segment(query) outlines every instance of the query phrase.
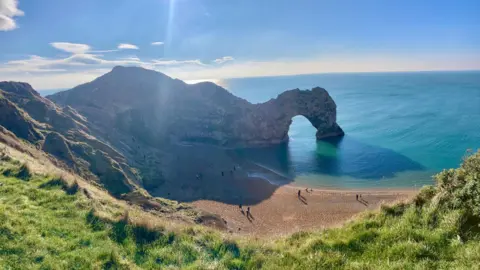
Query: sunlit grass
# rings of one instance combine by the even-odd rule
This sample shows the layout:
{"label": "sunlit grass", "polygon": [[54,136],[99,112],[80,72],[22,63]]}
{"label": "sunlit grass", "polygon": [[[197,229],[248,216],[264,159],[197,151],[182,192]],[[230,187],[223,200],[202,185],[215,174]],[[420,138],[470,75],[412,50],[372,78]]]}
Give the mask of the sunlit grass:
{"label": "sunlit grass", "polygon": [[115,219],[102,217],[86,194],[75,182],[67,181],[61,177],[48,177],[31,174],[26,166],[4,157],[0,161],[0,258],[0,269],[206,269],[412,269],[477,269],[480,264],[480,248],[478,214],[480,203],[480,152],[466,159],[461,168],[441,173],[437,176],[438,187],[424,188],[412,203],[383,206],[379,213],[368,213],[343,227],[316,232],[299,232],[288,237],[272,241],[232,238],[208,229],[194,226],[172,230],[147,219],[132,218],[128,211],[120,212]]}

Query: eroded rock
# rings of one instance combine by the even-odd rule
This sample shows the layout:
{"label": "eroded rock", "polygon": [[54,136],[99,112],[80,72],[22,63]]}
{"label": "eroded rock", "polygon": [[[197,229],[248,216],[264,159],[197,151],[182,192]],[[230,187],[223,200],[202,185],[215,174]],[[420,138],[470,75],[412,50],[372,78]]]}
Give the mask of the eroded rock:
{"label": "eroded rock", "polygon": [[157,72],[135,67],[115,67],[112,71],[91,82],[48,97],[63,106],[71,106],[89,119],[90,123],[107,130],[119,130],[124,134],[128,134],[146,144],[155,145],[170,143],[205,143],[232,147],[261,145],[282,143],[288,140],[288,130],[294,116],[301,115],[305,116],[317,130],[317,139],[335,136],[342,136],[343,132],[336,122],[336,104],[326,90],[318,87],[311,90],[302,91],[297,89],[284,92],[276,98],[261,104],[252,104],[245,100],[235,96],[220,86],[207,82],[190,85]]}

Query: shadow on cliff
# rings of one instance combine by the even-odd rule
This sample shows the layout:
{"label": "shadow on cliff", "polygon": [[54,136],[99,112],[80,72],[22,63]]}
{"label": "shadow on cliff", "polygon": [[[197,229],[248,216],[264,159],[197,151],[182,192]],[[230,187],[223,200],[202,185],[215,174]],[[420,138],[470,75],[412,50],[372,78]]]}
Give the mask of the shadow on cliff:
{"label": "shadow on cliff", "polygon": [[[374,181],[384,178],[391,178],[402,172],[424,170],[423,166],[403,155],[391,150],[363,143],[349,136],[341,138],[335,138],[318,141],[311,146],[315,149],[302,149],[302,158],[292,157],[292,146],[287,143],[268,147],[226,150],[210,146],[183,146],[171,151],[174,155],[168,166],[169,170],[165,171],[165,183],[148,190],[154,195],[184,202],[190,202],[200,200],[212,200],[230,204],[256,204],[270,197],[278,187],[292,182],[298,175],[315,173],[338,177],[347,176],[366,181]],[[318,185],[322,186],[322,177],[318,176]]]}

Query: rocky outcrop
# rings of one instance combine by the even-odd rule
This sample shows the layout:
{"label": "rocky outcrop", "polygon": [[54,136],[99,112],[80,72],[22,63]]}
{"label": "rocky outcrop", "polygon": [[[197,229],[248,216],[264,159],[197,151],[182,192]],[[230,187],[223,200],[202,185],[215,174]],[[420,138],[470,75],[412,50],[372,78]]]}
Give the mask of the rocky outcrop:
{"label": "rocky outcrop", "polygon": [[57,158],[63,161],[70,166],[75,166],[75,161],[74,156],[70,150],[65,138],[57,132],[50,132],[45,138],[42,148],[43,151],[51,154]]}
{"label": "rocky outcrop", "polygon": [[[68,115],[60,108],[48,99],[41,96],[27,83],[15,82],[0,82],[0,90],[2,90],[5,97],[6,98],[15,104],[24,111],[33,119],[40,123],[44,123],[53,129],[58,130],[67,131],[71,129],[78,130],[86,130],[85,125],[69,115]],[[71,112],[68,109],[64,111]]]}
{"label": "rocky outcrop", "polygon": [[24,112],[13,103],[7,99],[2,95],[2,91],[0,89],[0,124],[12,132],[18,137],[34,143],[44,138],[41,133],[36,129],[34,124],[26,113]]}
{"label": "rocky outcrop", "polygon": [[311,90],[300,90],[298,89],[286,91],[281,94],[276,98],[262,104],[253,105],[251,109],[243,117],[239,116],[238,121],[234,122],[232,136],[234,144],[237,140],[240,144],[253,145],[277,144],[288,140],[288,131],[293,117],[301,115],[308,119],[313,126],[317,129],[316,138],[320,139],[328,137],[340,136],[344,135],[343,131],[336,122],[336,104],[325,89],[318,87]]}
{"label": "rocky outcrop", "polygon": [[212,83],[202,83],[189,85],[160,73],[135,67],[115,67],[111,72],[91,82],[48,97],[57,103],[66,106],[70,106],[89,119],[90,123],[104,130],[106,136],[111,130],[117,130],[149,145],[156,145],[168,143],[206,143],[230,147],[264,145],[281,143],[288,140],[288,130],[293,117],[299,115],[305,116],[317,130],[317,139],[335,136],[342,136],[343,132],[336,122],[336,105],[326,90],[318,87],[311,90],[302,91],[297,89],[284,92],[276,98],[262,104],[252,104],[233,95],[225,89]]}
{"label": "rocky outcrop", "polygon": [[88,170],[90,171],[98,177],[100,183],[104,185],[107,190],[112,194],[116,196],[130,192],[137,188],[135,184],[128,177],[118,162],[113,159],[104,152],[93,148],[90,145],[82,143],[72,143],[71,147],[73,152],[75,153],[88,164]]}
{"label": "rocky outcrop", "polygon": [[0,82],[0,125],[11,131],[18,137],[29,141],[40,146],[44,152],[48,153],[77,173],[88,179],[96,181],[104,185],[112,194],[117,195],[137,189],[136,182],[140,181],[132,168],[127,165],[125,157],[109,145],[99,140],[92,131],[87,128],[88,120],[71,107],[61,108],[48,99],[41,97],[28,83],[10,82]]}
{"label": "rocky outcrop", "polygon": [[[192,150],[178,149],[197,143],[229,147],[269,145],[288,141],[288,130],[293,118],[298,115],[304,115],[317,130],[317,139],[344,134],[336,122],[336,105],[326,90],[318,87],[311,90],[290,90],[267,102],[260,104],[253,104],[232,94],[220,86],[207,82],[190,85],[157,72],[135,67],[115,67],[112,71],[90,82],[45,98],[41,96],[27,83],[0,82],[0,123],[20,137],[35,143],[49,153],[69,166],[77,173],[102,184],[113,194],[119,196],[142,188],[169,196],[171,192],[166,192],[166,187],[183,193],[188,192],[194,196],[204,193],[198,183],[192,184],[179,179],[189,179],[212,164],[203,161],[203,152],[193,159]],[[185,164],[191,161],[194,174],[185,168],[177,168],[183,159]],[[189,153],[180,154],[181,150]]]}

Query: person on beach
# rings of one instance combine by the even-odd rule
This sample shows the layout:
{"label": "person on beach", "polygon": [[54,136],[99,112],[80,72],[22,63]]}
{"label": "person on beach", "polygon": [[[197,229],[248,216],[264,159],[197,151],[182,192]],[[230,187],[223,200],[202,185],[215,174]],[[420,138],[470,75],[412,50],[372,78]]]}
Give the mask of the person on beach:
{"label": "person on beach", "polygon": [[243,204],[239,204],[239,208],[242,210],[243,210],[242,205]]}
{"label": "person on beach", "polygon": [[356,199],[358,202],[359,197],[357,193],[356,195]]}
{"label": "person on beach", "polygon": [[247,207],[247,217],[250,217],[251,216],[250,211],[250,207]]}
{"label": "person on beach", "polygon": [[301,197],[301,190],[298,190],[298,192],[297,196],[300,197]]}

